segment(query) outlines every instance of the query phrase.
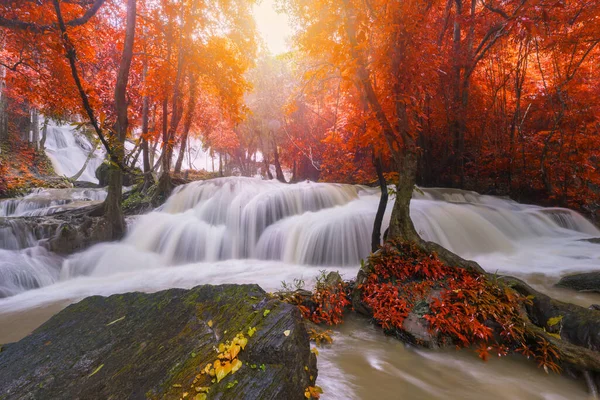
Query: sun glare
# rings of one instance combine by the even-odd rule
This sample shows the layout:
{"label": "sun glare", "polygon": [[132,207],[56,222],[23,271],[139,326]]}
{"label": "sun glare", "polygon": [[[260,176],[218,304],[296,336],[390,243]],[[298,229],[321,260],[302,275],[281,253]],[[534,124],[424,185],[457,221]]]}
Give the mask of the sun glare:
{"label": "sun glare", "polygon": [[291,26],[288,16],[283,13],[278,13],[275,8],[275,0],[262,0],[254,6],[254,13],[258,30],[268,49],[273,55],[277,55],[286,52],[290,50],[289,42],[292,32]]}

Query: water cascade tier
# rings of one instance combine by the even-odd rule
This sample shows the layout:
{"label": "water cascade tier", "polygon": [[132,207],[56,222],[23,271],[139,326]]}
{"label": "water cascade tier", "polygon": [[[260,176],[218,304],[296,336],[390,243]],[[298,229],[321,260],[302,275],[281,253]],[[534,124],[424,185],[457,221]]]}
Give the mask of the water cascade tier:
{"label": "water cascade tier", "polygon": [[[99,148],[95,149],[94,146],[87,137],[80,133],[75,132],[74,127],[69,125],[62,125],[49,121],[46,130],[47,138],[45,144],[45,152],[50,159],[54,169],[57,174],[62,176],[71,177],[75,176],[82,168],[85,164],[86,167],[80,176],[78,180],[98,183],[95,172],[99,165],[103,162],[104,152]],[[86,163],[88,156],[91,157],[87,164]],[[92,155],[90,156],[91,151],[94,150]]]}
{"label": "water cascade tier", "polygon": [[[164,205],[155,211],[137,218],[122,242],[98,245],[64,260],[59,276],[51,264],[51,273],[41,273],[42,267],[32,267],[25,254],[11,258],[22,261],[2,262],[3,270],[23,267],[20,272],[25,289],[80,276],[104,276],[176,266],[213,263],[231,260],[264,260],[296,266],[340,268],[354,272],[370,251],[371,232],[379,197],[379,189],[364,186],[326,183],[303,182],[292,185],[252,178],[228,177],[191,183],[177,188]],[[545,271],[550,267],[556,273],[567,267],[583,270],[594,269],[599,259],[595,246],[579,240],[591,237],[600,237],[600,231],[575,211],[559,208],[546,208],[520,204],[509,199],[483,195],[466,191],[433,188],[416,191],[411,206],[411,214],[418,232],[425,240],[434,241],[464,257],[472,258],[496,269],[513,272],[522,266],[530,273]],[[65,201],[75,202],[79,198],[102,199],[106,192],[75,189],[61,192],[40,191],[5,206],[0,202],[0,211],[14,215],[45,215]],[[29,234],[13,222],[0,230],[0,243],[4,249],[21,249],[33,246],[40,235]],[[552,258],[552,252],[542,251],[532,258],[530,254],[550,245],[563,247],[562,256]],[[393,202],[389,201],[382,229],[387,227]],[[5,272],[4,276],[17,276],[15,272]],[[578,255],[565,264],[564,258],[572,257]],[[34,209],[33,203],[46,206]],[[8,284],[0,280],[0,288]],[[16,292],[12,283],[10,293]]]}
{"label": "water cascade tier", "polygon": [[[369,254],[371,233],[379,196],[379,190],[362,186],[307,182],[290,185],[272,181],[236,177],[195,182],[179,188],[160,209],[138,219],[125,239],[110,252],[125,253],[131,258],[153,259],[151,265],[176,265],[237,259],[252,259],[282,261],[289,264],[323,266],[356,266]],[[600,232],[582,216],[571,210],[523,205],[510,200],[470,192],[440,189],[423,189],[422,194],[416,193],[411,205],[411,214],[418,232],[424,239],[435,242],[467,258],[494,253],[511,254],[517,252],[522,242],[551,239],[600,236]],[[87,255],[79,255],[68,261],[69,274],[92,273],[96,268],[107,271],[97,254],[90,258],[98,260],[95,267],[91,266]],[[383,230],[387,227],[392,206],[392,201],[387,208]],[[116,268],[112,260],[110,268]]]}
{"label": "water cascade tier", "polygon": [[[121,242],[99,244],[64,259],[47,251],[38,242],[53,234],[29,223],[32,218],[46,219],[54,217],[14,217],[27,213],[48,214],[53,207],[77,206],[75,199],[65,204],[54,203],[76,195],[46,192],[49,201],[37,208],[26,203],[32,199],[22,198],[0,207],[10,217],[0,218],[0,338],[4,318],[14,322],[14,315],[25,315],[23,321],[35,320],[36,313],[79,300],[91,295],[107,295],[136,291],[152,292],[169,288],[191,288],[199,284],[256,283],[269,292],[279,289],[282,281],[304,280],[309,288],[320,270],[338,270],[346,280],[355,277],[362,259],[369,255],[372,225],[379,200],[379,189],[352,185],[306,182],[291,185],[257,179],[230,177],[192,183],[179,187],[161,208],[132,220],[127,236]],[[549,287],[564,273],[596,270],[600,264],[600,247],[583,239],[600,237],[600,231],[583,217],[572,210],[519,204],[509,199],[482,195],[473,192],[434,188],[415,191],[410,211],[416,227],[423,239],[437,242],[464,257],[474,259],[489,271],[516,275],[531,283]],[[484,393],[490,399],[586,399],[587,393],[565,378],[550,378],[530,365],[513,359],[483,364],[464,353],[415,352],[407,350],[363,321],[352,319],[335,330],[335,347],[322,350],[319,360],[319,385],[325,389],[324,399],[384,398],[391,390],[406,393],[408,398],[467,398],[474,393]],[[392,206],[391,200],[386,212],[383,230],[387,227]]]}

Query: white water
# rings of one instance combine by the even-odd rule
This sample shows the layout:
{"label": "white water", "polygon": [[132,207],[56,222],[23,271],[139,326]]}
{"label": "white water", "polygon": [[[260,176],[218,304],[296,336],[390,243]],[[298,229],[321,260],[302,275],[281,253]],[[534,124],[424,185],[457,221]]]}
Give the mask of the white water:
{"label": "white water", "polygon": [[26,196],[10,199],[0,200],[0,217],[41,216],[47,216],[71,208],[79,207],[103,201],[107,195],[107,191],[103,189],[75,188],[69,188],[67,189],[36,189]]}
{"label": "white water", "polygon": [[[85,136],[76,132],[73,126],[67,125],[59,125],[49,120],[47,131],[47,137],[45,145],[45,150],[47,155],[51,161],[56,174],[70,178],[77,174],[83,166],[93,146]],[[104,154],[103,150],[98,148],[87,165],[85,170],[78,180],[99,183],[94,173],[98,167],[103,162]]]}
{"label": "white water", "polygon": [[[150,292],[173,287],[189,288],[199,284],[240,283],[257,283],[268,291],[278,289],[282,280],[305,279],[309,285],[320,269],[339,270],[345,278],[355,277],[361,259],[369,254],[372,223],[379,198],[378,190],[359,186],[305,182],[293,185],[247,178],[223,178],[181,186],[160,210],[138,217],[123,242],[98,245],[64,260],[60,273],[51,261],[45,271],[35,262],[26,261],[21,275],[16,276],[13,268],[0,264],[0,284],[9,295],[20,289],[49,285],[38,289],[26,291],[0,300],[0,315],[58,302],[73,302],[93,294],[107,295],[135,290]],[[463,256],[474,259],[489,271],[512,274],[528,279],[541,274],[554,282],[563,273],[596,270],[600,265],[600,246],[580,240],[600,236],[600,231],[578,214],[570,210],[522,205],[511,200],[446,189],[425,189],[411,202],[411,213],[418,231],[426,239],[435,241]],[[475,380],[473,390],[491,392],[499,370],[510,364],[496,363],[484,370],[480,362],[468,356],[426,352],[421,355],[408,351],[399,343],[373,339],[360,325],[352,329],[343,327],[335,331],[341,346],[324,351],[320,359],[320,383],[326,390],[326,398],[387,398],[393,398],[399,387],[410,388],[408,398],[469,397],[446,381],[437,382],[419,375],[431,370],[431,364],[463,369],[452,373],[450,382]],[[554,399],[581,398],[585,395],[561,380],[544,383],[542,375],[502,371],[513,390],[493,398],[535,398]],[[366,395],[370,382],[368,377],[382,371],[382,388],[373,389],[378,397]],[[517,365],[515,371],[532,371],[531,366]],[[411,366],[421,365],[419,374],[411,372]],[[28,255],[23,250],[18,253],[21,263]],[[365,365],[361,371],[351,367],[357,363]],[[365,348],[365,353],[355,354],[355,348]],[[546,393],[539,387],[552,387]]]}

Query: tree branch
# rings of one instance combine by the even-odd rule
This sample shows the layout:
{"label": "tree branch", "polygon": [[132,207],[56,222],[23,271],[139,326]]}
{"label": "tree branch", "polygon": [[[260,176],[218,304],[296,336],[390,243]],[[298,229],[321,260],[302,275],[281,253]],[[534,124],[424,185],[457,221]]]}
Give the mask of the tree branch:
{"label": "tree branch", "polygon": [[[57,24],[40,25],[35,23],[22,21],[15,19],[8,19],[0,16],[0,27],[30,31],[30,32],[41,33],[57,28]],[[98,11],[106,0],[95,0],[90,8],[80,17],[67,22],[62,21],[62,25],[71,27],[83,25],[89,21]]]}

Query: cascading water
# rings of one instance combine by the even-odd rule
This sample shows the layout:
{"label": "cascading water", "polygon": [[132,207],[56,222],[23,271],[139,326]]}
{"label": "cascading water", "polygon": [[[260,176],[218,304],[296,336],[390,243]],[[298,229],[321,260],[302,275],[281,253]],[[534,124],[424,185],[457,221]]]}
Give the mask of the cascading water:
{"label": "cascading water", "polygon": [[[45,150],[52,163],[55,172],[59,175],[70,177],[75,176],[85,164],[89,154],[92,150],[93,146],[87,138],[80,134],[76,134],[73,127],[68,125],[59,125],[49,120],[47,128],[47,136],[45,146]],[[104,152],[100,149],[96,149],[83,172],[78,180],[99,183],[95,175],[95,171],[102,162],[104,157]]]}
{"label": "cascading water", "polygon": [[0,298],[14,295],[21,292],[55,283],[58,279],[63,259],[49,252],[43,247],[38,244],[41,239],[46,239],[55,234],[55,229],[52,225],[40,224],[38,219],[25,219],[17,217],[33,217],[48,216],[69,209],[73,209],[101,202],[107,195],[106,189],[90,189],[73,188],[69,189],[37,189],[28,195],[20,198],[7,199],[0,201]]}
{"label": "cascading water", "polygon": [[36,189],[24,197],[0,200],[0,217],[42,216],[50,215],[68,209],[75,208],[104,201],[108,192],[104,189],[94,189],[72,188],[70,189]]}
{"label": "cascading water", "polygon": [[[43,262],[44,266],[23,260],[42,258],[25,249],[16,253],[25,275],[16,275],[14,267],[0,276],[4,295],[13,296],[0,300],[0,315],[46,304],[71,302],[93,294],[107,295],[135,290],[152,291],[173,287],[189,288],[199,284],[240,283],[257,283],[267,290],[277,290],[282,280],[305,279],[308,286],[321,269],[338,270],[347,278],[355,277],[361,260],[369,254],[371,230],[379,198],[379,190],[361,186],[307,182],[291,185],[249,178],[222,178],[180,186],[162,207],[135,220],[128,234],[121,242],[101,244],[67,258],[59,269],[54,258]],[[414,195],[410,213],[422,238],[437,242],[462,256],[474,259],[489,271],[505,272],[525,278],[541,275],[556,278],[568,271],[596,270],[600,264],[600,246],[580,240],[600,236],[600,231],[580,215],[571,210],[523,205],[507,199],[448,189],[423,189]],[[377,376],[386,385],[405,385],[414,397],[447,398],[449,393],[462,398],[464,393],[412,372],[411,365],[423,365],[423,371],[441,364],[449,367],[459,357],[463,372],[455,372],[453,379],[469,385],[469,377],[477,376],[477,384],[491,390],[484,381],[498,366],[481,373],[478,362],[469,358],[430,353],[420,358],[410,354],[397,342],[391,342],[353,323],[354,328],[340,328],[341,348],[322,352],[320,359],[320,383],[326,390],[325,398],[369,398],[363,389]],[[509,378],[527,394],[526,398],[547,398],[541,389],[525,390],[533,379],[539,387],[546,387],[541,374],[528,377],[514,375]],[[556,390],[567,388],[570,395],[555,398],[580,398],[584,394],[561,382]],[[16,249],[19,241],[29,243],[26,235],[12,241],[4,239],[0,228],[0,240]],[[369,349],[359,355],[349,349],[358,346]],[[385,216],[384,230],[393,205],[390,201]],[[519,364],[514,370],[531,371]],[[499,394],[492,398],[518,398]],[[352,367],[355,363],[362,365],[360,372]],[[27,289],[50,284],[39,289]]]}

